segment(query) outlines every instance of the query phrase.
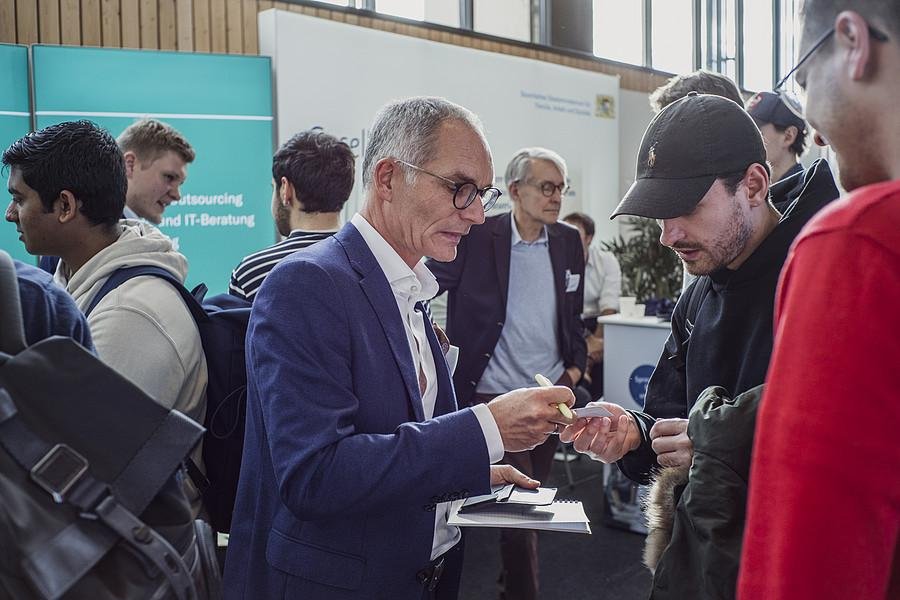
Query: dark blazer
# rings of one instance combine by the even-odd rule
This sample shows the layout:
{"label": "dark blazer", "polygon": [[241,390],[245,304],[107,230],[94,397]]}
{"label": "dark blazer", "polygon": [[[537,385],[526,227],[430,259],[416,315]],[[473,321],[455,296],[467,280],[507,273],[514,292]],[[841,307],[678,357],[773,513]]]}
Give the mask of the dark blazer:
{"label": "dark blazer", "polygon": [[[487,218],[483,225],[472,227],[469,234],[461,239],[455,261],[444,263],[429,259],[428,266],[438,279],[441,292],[448,291],[447,334],[452,344],[459,346],[459,361],[453,378],[460,406],[471,406],[475,389],[485,370],[500,336],[505,321],[509,278],[512,231],[511,212]],[[584,288],[584,254],[577,228],[558,221],[548,226],[549,249],[555,284],[559,348],[565,367],[577,366],[583,372],[586,362],[586,346],[581,318]],[[566,292],[566,271],[580,275],[576,291]]]}
{"label": "dark blazer", "polygon": [[225,599],[420,599],[424,591],[415,574],[430,562],[436,503],[469,493],[476,495],[489,492],[489,453],[478,420],[471,409],[457,411],[449,370],[432,328],[426,328],[436,363],[439,386],[434,419],[424,420],[418,380],[393,292],[377,261],[354,226],[348,223],[337,235],[284,259],[268,276],[254,302],[247,338],[248,398],[243,462],[225,570]]}

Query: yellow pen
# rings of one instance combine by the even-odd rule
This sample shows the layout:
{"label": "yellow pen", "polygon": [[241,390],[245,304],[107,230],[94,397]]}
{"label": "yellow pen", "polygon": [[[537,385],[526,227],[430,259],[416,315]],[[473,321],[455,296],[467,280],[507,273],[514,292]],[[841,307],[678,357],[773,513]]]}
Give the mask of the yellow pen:
{"label": "yellow pen", "polygon": [[[533,377],[540,387],[552,387],[553,383],[548,378],[541,374],[537,374]],[[557,403],[556,405],[561,414],[568,419],[573,419],[574,416],[569,407],[564,403]]]}

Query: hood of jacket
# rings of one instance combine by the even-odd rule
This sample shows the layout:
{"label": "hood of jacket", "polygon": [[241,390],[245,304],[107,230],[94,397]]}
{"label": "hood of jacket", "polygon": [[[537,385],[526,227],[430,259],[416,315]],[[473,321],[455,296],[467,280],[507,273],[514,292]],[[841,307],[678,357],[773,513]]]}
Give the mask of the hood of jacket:
{"label": "hood of jacket", "polygon": [[123,220],[119,222],[123,227],[121,234],[115,242],[92,257],[77,271],[70,275],[64,262],[57,270],[55,278],[74,298],[78,306],[83,310],[108,276],[120,268],[139,265],[160,267],[169,271],[183,282],[187,273],[187,259],[173,247],[172,240],[150,224],[134,220]]}

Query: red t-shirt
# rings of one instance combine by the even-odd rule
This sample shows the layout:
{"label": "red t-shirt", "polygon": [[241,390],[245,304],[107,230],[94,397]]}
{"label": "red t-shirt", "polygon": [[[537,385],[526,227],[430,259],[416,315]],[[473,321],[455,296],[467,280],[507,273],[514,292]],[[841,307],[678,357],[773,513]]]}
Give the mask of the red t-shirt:
{"label": "red t-shirt", "polygon": [[804,230],[794,244],[781,277],[776,302],[776,337],[765,393],[758,418],[750,481],[750,495],[739,585],[740,600],[855,600],[900,598],[900,554],[897,549],[900,526],[900,180],[863,187],[826,208]]}

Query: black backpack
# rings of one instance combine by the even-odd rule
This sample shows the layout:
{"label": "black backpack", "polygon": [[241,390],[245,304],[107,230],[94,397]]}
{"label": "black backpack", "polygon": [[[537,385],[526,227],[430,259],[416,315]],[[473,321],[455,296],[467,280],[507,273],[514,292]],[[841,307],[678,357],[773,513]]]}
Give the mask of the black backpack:
{"label": "black backpack", "polygon": [[0,251],[0,499],[0,599],[24,600],[150,598],[187,600],[207,597],[217,591],[207,588],[207,577],[216,577],[212,547],[198,544],[197,529],[184,488],[182,462],[202,436],[202,428],[180,413],[166,409],[73,340],[57,335],[26,347],[15,269],[8,255]]}
{"label": "black backpack", "polygon": [[204,422],[206,429],[202,451],[205,475],[193,464],[189,462],[189,473],[202,494],[204,506],[211,525],[217,532],[228,533],[230,529],[241,464],[245,423],[246,393],[245,339],[251,308],[250,302],[227,294],[218,295],[205,299],[207,288],[202,283],[190,293],[168,270],[151,266],[134,266],[119,269],[112,273],[93,298],[84,313],[88,315],[104,296],[126,281],[138,276],[154,276],[166,280],[180,293],[198,327],[207,364],[208,375],[206,416]]}

